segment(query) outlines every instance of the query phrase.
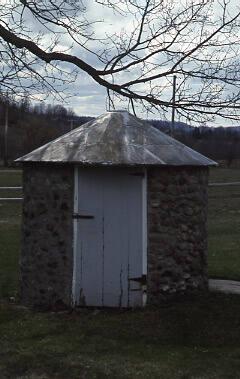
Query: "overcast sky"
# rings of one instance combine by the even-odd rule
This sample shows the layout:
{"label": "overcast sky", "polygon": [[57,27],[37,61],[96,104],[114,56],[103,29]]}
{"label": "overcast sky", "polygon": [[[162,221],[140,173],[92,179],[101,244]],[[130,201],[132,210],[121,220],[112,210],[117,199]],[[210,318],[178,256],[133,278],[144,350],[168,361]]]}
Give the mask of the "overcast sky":
{"label": "overcast sky", "polygon": [[[74,95],[69,102],[68,106],[70,106],[75,111],[77,115],[82,115],[97,116],[107,111],[109,105],[107,100],[106,89],[98,84],[86,74],[80,70],[77,80],[71,87],[71,91]],[[88,10],[87,16],[89,19],[102,21],[102,23],[96,25],[96,34],[100,37],[105,37],[106,34],[111,34],[115,31],[120,31],[122,27],[130,31],[132,24],[132,17],[125,17],[117,16],[112,11],[107,8],[97,4],[94,0],[87,0]],[[96,67],[97,62],[95,57],[89,53],[81,51],[79,57],[81,57],[90,64]],[[210,122],[207,124],[219,126],[220,125],[228,126],[236,125],[236,121],[231,122],[230,120],[218,119],[212,123]],[[139,117],[150,118],[163,118],[159,113],[151,114],[144,113],[140,108],[136,108],[137,114]],[[116,109],[127,109],[127,102],[119,103],[117,100],[115,104]],[[172,88],[166,94],[170,99],[172,96]],[[192,87],[197,86],[197,81],[192,81]],[[171,119],[171,110],[166,118]],[[181,118],[180,121],[187,122],[186,119]],[[235,0],[231,0],[233,5],[235,4]],[[98,49],[97,48],[93,43],[92,47]],[[77,50],[73,53],[79,54]],[[122,74],[124,79],[125,74]],[[178,119],[177,114],[175,119]]]}
{"label": "overcast sky", "polygon": [[[79,70],[77,80],[70,85],[69,91],[73,96],[69,99],[67,104],[62,105],[73,109],[77,115],[97,116],[105,112],[109,107],[106,94],[106,89],[95,82],[90,76]],[[88,20],[99,20],[100,22],[95,25],[96,36],[104,38],[106,34],[110,35],[116,32],[121,32],[121,29],[130,30],[134,18],[130,16],[122,16],[114,14],[111,10],[98,4],[93,0],[86,0],[87,8],[87,12],[86,16]],[[77,56],[98,69],[99,63],[95,56],[76,46],[72,49],[71,53]],[[39,30],[39,26],[33,18],[25,12],[25,16],[28,17],[28,26],[31,31]],[[146,114],[136,107],[138,117],[151,118],[164,118],[156,112],[155,114]],[[69,46],[69,40],[65,37],[61,38],[57,51],[64,50]],[[116,100],[115,105],[116,109],[127,109],[127,102],[120,102]],[[51,33],[45,35],[43,42],[47,48],[51,42]],[[214,125],[232,125],[231,121],[225,121],[221,119],[214,122]],[[93,51],[97,51],[99,42],[92,41],[90,46]],[[170,100],[172,96],[172,87],[164,95],[167,100]],[[46,102],[54,104],[59,103],[49,96]],[[121,82],[126,81],[128,73],[122,73]],[[144,92],[148,94],[147,84],[140,89]],[[191,86],[196,88],[198,84],[197,81],[193,81]],[[229,0],[233,5],[237,4],[236,0]],[[0,0],[0,4],[5,1],[7,2],[12,0]],[[167,116],[171,120],[171,110]],[[187,122],[183,118],[179,121]],[[175,5],[178,4],[176,0]],[[237,122],[233,122],[235,125]]]}
{"label": "overcast sky", "polygon": [[[75,94],[68,103],[69,106],[73,108],[77,115],[82,115],[97,116],[105,112],[109,109],[109,104],[106,89],[98,84],[88,75],[82,71],[79,71],[78,77],[75,83],[71,87],[71,92]],[[102,6],[93,0],[87,0],[87,15],[88,20],[99,20],[100,22],[95,25],[94,29],[98,38],[103,38],[116,32],[120,33],[121,29],[130,30],[132,29],[133,18],[129,15],[127,16],[116,14],[112,10]],[[77,49],[72,52],[77,55],[88,63],[97,68],[99,63],[95,56],[85,51],[79,51]],[[119,102],[118,99],[115,99],[115,109],[127,109],[128,103],[123,101]],[[148,118],[147,113],[136,107],[136,109],[138,116]],[[93,50],[97,50],[99,42],[92,42],[91,47]],[[127,74],[122,73],[122,81],[127,80]],[[150,118],[154,118],[154,116],[150,116]],[[169,94],[170,98],[173,95]]]}

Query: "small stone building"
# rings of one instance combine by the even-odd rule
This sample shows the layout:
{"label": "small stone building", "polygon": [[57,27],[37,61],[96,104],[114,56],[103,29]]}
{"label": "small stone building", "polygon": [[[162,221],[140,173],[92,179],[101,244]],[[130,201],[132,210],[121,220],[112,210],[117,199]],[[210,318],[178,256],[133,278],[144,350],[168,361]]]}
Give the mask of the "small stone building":
{"label": "small stone building", "polygon": [[213,161],[200,154],[125,111],[117,111],[104,114],[17,160],[23,164],[23,229],[21,263],[21,298],[23,303],[32,306],[52,307],[59,304],[69,306],[99,306],[128,307],[154,304],[181,295],[207,289],[207,202],[208,166],[215,165]]}

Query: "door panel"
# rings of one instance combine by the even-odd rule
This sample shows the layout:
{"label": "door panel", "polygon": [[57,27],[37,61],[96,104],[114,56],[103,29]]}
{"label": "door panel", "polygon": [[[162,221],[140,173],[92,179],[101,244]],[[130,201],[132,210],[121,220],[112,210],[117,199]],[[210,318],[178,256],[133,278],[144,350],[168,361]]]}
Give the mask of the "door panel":
{"label": "door panel", "polygon": [[102,241],[101,218],[101,210],[96,208],[90,208],[86,211],[87,215],[93,215],[94,219],[79,219],[79,226],[80,254],[79,258],[81,262],[80,265],[81,269],[80,280],[81,281],[79,291],[80,300],[80,305],[88,305],[98,306],[102,304],[102,282],[103,274],[101,265],[99,264],[102,260]]}
{"label": "door panel", "polygon": [[128,225],[127,218],[128,216],[127,201],[125,194],[126,190],[126,180],[125,176],[112,173],[111,178],[108,174],[104,179],[105,186],[104,187],[104,228],[105,232],[104,237],[104,263],[104,302],[105,306],[128,307],[128,253]]}
{"label": "door panel", "polygon": [[142,177],[131,175],[131,170],[123,169],[97,169],[79,169],[78,180],[78,218],[76,270],[76,300],[78,305],[123,307],[134,306],[142,306],[142,287],[140,282],[130,279],[142,277],[142,257],[143,253],[142,240],[142,229],[143,225],[142,218]]}

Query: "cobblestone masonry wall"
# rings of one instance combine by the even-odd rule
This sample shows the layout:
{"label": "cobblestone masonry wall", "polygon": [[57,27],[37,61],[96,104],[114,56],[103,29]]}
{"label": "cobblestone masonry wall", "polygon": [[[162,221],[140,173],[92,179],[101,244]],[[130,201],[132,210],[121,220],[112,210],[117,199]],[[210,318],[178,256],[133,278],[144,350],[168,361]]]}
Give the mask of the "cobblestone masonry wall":
{"label": "cobblestone masonry wall", "polygon": [[162,301],[170,299],[179,294],[187,294],[194,291],[206,289],[208,285],[207,276],[207,232],[206,228],[207,214],[207,196],[208,168],[154,168],[148,170],[148,304],[157,304]]}
{"label": "cobblestone masonry wall", "polygon": [[54,307],[61,307],[70,304],[71,300],[73,249],[73,224],[72,220],[73,208],[73,170],[70,166],[24,165],[23,182],[24,190],[22,251],[20,264],[21,270],[21,297],[22,303],[33,306]]}

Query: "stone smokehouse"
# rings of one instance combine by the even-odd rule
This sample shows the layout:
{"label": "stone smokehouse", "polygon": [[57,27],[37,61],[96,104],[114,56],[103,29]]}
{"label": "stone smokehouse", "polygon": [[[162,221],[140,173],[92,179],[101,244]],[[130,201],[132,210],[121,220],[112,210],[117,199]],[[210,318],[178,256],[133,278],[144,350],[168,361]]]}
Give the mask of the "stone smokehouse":
{"label": "stone smokehouse", "polygon": [[21,299],[23,304],[50,308],[56,306],[96,306],[129,307],[157,304],[177,296],[207,289],[207,233],[206,229],[207,203],[208,166],[215,165],[214,162],[154,128],[148,123],[137,118],[125,111],[106,113],[19,159],[23,166],[24,201],[23,206],[23,229],[21,263]]}

